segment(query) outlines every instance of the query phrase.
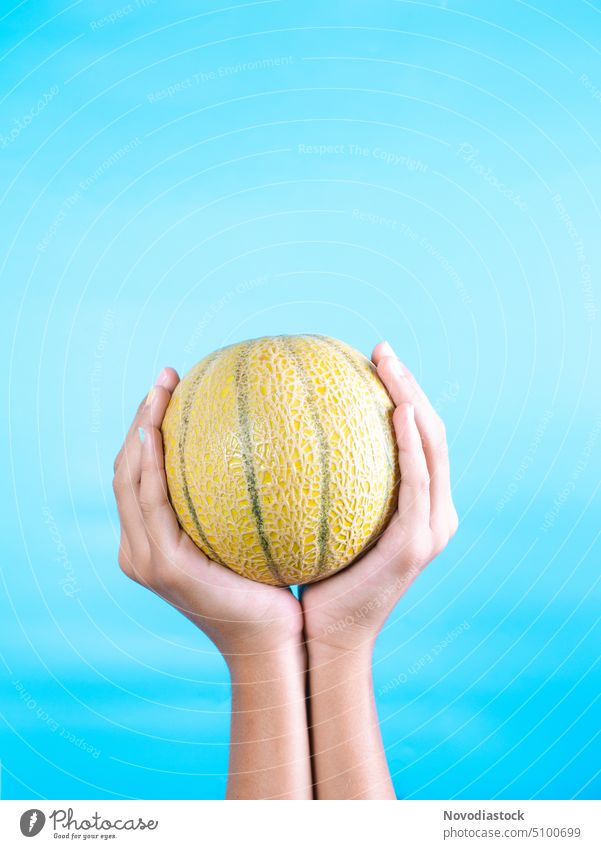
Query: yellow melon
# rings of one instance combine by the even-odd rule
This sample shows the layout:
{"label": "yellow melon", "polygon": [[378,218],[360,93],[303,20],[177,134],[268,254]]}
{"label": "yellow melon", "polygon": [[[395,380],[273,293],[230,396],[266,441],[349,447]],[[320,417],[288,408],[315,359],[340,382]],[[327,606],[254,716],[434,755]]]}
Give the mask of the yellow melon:
{"label": "yellow melon", "polygon": [[321,335],[266,337],[235,344],[212,353],[192,368],[177,386],[167,410],[162,428],[169,495],[182,527],[209,558],[257,581],[280,586],[312,582],[329,576],[349,564],[377,539],[394,511],[398,494],[399,469],[392,420],[393,405],[371,362],[347,344]]}

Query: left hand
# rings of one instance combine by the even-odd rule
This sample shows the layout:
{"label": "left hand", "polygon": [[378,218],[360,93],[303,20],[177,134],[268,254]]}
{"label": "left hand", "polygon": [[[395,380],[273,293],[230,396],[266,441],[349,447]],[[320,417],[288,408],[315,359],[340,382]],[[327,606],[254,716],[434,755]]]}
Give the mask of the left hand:
{"label": "left hand", "polygon": [[325,580],[304,587],[301,596],[308,650],[317,649],[335,654],[342,652],[371,652],[377,635],[389,614],[414,579],[429,562],[443,550],[457,529],[458,519],[451,493],[448,451],[444,425],[415,379],[399,361],[388,343],[382,342],[373,350],[372,360],[396,407],[393,420],[398,445],[401,476],[398,509],[377,544],[352,566]]}
{"label": "left hand", "polygon": [[302,645],[303,623],[300,605],[289,589],[254,582],[210,560],[181,529],[168,497],[161,430],[162,419],[179,378],[174,369],[163,369],[151,394],[140,405],[115,463],[114,489],[121,523],[121,540],[118,559],[122,570],[127,576],[156,593],[180,611],[212,639],[224,656],[228,665],[244,661],[248,656],[265,654],[268,658],[290,646],[294,650]]}

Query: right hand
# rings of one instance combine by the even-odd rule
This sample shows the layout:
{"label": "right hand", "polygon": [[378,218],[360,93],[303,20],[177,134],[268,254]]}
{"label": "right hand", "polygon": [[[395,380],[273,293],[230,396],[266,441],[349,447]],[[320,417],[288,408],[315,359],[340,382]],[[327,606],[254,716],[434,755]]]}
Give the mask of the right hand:
{"label": "right hand", "polygon": [[376,637],[394,606],[425,566],[444,549],[458,528],[458,519],[452,497],[447,443],[444,426],[424,392],[408,369],[400,364],[389,343],[379,343],[371,358],[396,407],[393,418],[399,453],[401,476],[398,509],[376,545],[351,566],[325,580],[306,586],[301,595],[305,624],[305,636],[310,651],[320,650],[335,654],[342,652],[364,652],[371,656]]}

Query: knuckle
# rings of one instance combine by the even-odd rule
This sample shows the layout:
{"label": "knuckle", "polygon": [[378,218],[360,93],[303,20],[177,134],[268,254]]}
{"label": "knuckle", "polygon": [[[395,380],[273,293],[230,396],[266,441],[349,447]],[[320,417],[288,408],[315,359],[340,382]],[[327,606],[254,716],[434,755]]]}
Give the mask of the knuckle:
{"label": "knuckle", "polygon": [[430,478],[427,472],[423,472],[417,476],[414,481],[414,488],[416,495],[421,497],[429,495],[430,485]]}
{"label": "knuckle", "polygon": [[139,505],[141,513],[145,517],[152,515],[154,508],[154,502],[147,497],[140,497],[139,501]]}
{"label": "knuckle", "polygon": [[419,567],[425,564],[431,558],[432,545],[431,541],[426,534],[421,535],[415,535],[408,539],[404,548],[404,556],[412,567]]}
{"label": "knuckle", "polygon": [[130,476],[126,473],[119,473],[114,476],[112,483],[113,491],[117,500],[121,499],[129,492],[135,492],[134,484]]}
{"label": "knuckle", "polygon": [[459,525],[459,520],[458,516],[457,511],[453,508],[450,520],[449,527],[449,536],[452,537],[457,532]]}
{"label": "knuckle", "polygon": [[442,532],[436,533],[433,537],[430,555],[430,559],[440,554],[447,544],[448,538],[446,534]]}
{"label": "knuckle", "polygon": [[429,475],[415,475],[410,478],[406,475],[402,480],[401,485],[405,486],[408,499],[412,506],[417,502],[421,502],[424,498],[429,497],[430,487],[430,480]]}

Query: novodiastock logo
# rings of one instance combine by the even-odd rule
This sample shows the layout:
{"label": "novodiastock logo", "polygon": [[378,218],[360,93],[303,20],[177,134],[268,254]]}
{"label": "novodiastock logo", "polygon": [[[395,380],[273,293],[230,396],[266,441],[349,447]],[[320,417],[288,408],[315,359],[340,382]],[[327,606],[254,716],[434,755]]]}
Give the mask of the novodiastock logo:
{"label": "novodiastock logo", "polygon": [[33,837],[40,833],[45,823],[45,815],[40,809],[30,809],[23,813],[20,820],[20,828],[23,835],[27,837]]}

